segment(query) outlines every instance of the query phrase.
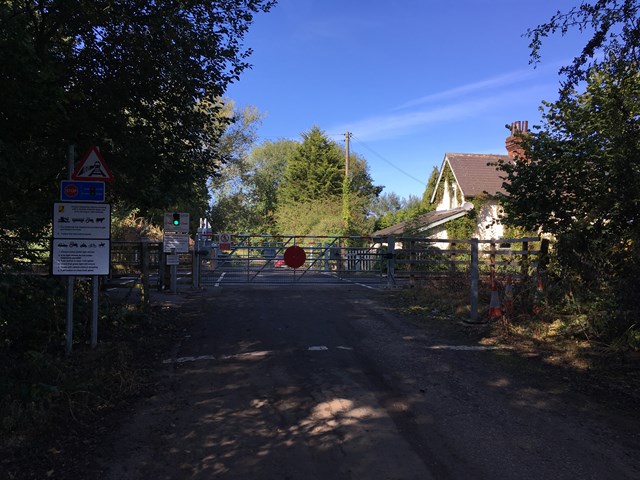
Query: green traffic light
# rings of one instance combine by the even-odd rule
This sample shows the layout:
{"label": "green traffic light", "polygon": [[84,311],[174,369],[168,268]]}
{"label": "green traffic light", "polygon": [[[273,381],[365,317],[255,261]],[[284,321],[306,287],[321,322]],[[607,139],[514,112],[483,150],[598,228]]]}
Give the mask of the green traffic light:
{"label": "green traffic light", "polygon": [[180,224],[180,214],[178,213],[174,213],[173,216],[173,225],[175,226],[179,226]]}

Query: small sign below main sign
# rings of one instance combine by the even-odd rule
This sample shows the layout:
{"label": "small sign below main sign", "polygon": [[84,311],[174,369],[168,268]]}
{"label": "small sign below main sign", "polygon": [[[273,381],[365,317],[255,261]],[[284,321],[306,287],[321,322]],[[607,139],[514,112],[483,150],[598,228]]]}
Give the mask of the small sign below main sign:
{"label": "small sign below main sign", "polygon": [[166,253],[171,253],[173,248],[176,253],[189,253],[189,235],[182,233],[174,233],[164,232],[163,237],[163,251]]}
{"label": "small sign below main sign", "polygon": [[66,275],[92,275],[102,276],[109,275],[110,271],[110,241],[106,239],[96,240],[89,240],[85,238],[78,238],[76,239],[53,239],[52,248],[52,274],[57,276]]}
{"label": "small sign below main sign", "polygon": [[166,265],[172,266],[173,265],[179,265],[179,255],[175,254],[171,255],[166,255]]}
{"label": "small sign below main sign", "polygon": [[61,182],[60,193],[60,198],[62,202],[66,201],[105,202],[105,183],[101,181],[86,181],[64,180]]}

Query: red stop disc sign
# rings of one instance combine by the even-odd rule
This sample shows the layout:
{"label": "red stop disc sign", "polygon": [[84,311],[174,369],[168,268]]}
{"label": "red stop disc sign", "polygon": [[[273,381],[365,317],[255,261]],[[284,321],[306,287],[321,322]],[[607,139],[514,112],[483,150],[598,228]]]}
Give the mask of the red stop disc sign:
{"label": "red stop disc sign", "polygon": [[64,191],[65,195],[71,198],[77,196],[78,192],[78,186],[72,184],[70,185],[65,186]]}
{"label": "red stop disc sign", "polygon": [[287,266],[294,268],[298,268],[302,266],[306,260],[306,256],[305,252],[301,247],[295,246],[291,246],[286,249],[284,255],[284,260]]}

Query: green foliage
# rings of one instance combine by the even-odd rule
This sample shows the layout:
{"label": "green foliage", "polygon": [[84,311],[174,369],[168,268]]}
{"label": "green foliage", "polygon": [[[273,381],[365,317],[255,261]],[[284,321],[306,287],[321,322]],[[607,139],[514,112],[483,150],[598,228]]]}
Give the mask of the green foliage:
{"label": "green foliage", "polygon": [[439,174],[438,168],[434,166],[431,173],[424,191],[421,202],[421,210],[425,213],[435,210],[437,206],[438,202],[431,203],[431,198],[436,188]]}
{"label": "green foliage", "polygon": [[[443,166],[443,170],[441,176],[441,180],[439,184],[435,186],[435,181],[437,181],[437,176],[433,183],[433,190],[437,189],[433,204],[434,209],[444,200],[445,186],[450,195],[454,190],[454,185],[456,181],[452,170],[448,163]],[[458,188],[456,191],[457,200],[459,204],[462,202],[462,194]],[[429,185],[432,181],[430,178]]]}
{"label": "green foliage", "polygon": [[[350,177],[345,179],[345,165],[346,155],[343,149],[330,139],[317,127],[313,127],[310,131],[303,134],[303,141],[291,152],[284,173],[284,179],[278,184],[278,195],[277,228],[279,233],[296,233],[300,231],[313,231],[317,234],[340,235],[344,234],[355,235],[371,233],[373,226],[373,220],[369,218],[369,204],[380,192],[382,188],[372,184],[365,159],[356,155],[350,155]],[[323,233],[317,225],[325,225],[328,230]],[[325,218],[315,217],[322,213],[322,205],[324,205]],[[337,203],[341,206],[337,213],[334,208]],[[309,213],[305,213],[305,208],[309,208]]]}
{"label": "green foliage", "polygon": [[267,141],[252,150],[248,160],[250,166],[246,182],[252,194],[252,201],[256,212],[262,222],[263,226],[253,230],[263,232],[276,233],[276,222],[275,217],[278,207],[278,191],[283,181],[287,163],[293,152],[297,147],[298,143],[291,140],[280,140],[275,142]]}
{"label": "green foliage", "polygon": [[640,2],[636,0],[592,0],[580,2],[579,6],[571,8],[568,12],[557,12],[549,21],[527,31],[526,36],[530,38],[531,63],[540,62],[540,52],[545,38],[558,32],[564,35],[571,30],[592,31],[592,35],[579,55],[575,57],[571,65],[565,66],[560,71],[567,76],[561,92],[563,97],[571,96],[571,90],[582,81],[587,80],[591,74],[592,68],[597,68],[602,63],[606,63],[608,58],[613,55],[625,64],[637,64],[640,51],[640,24],[639,20]]}
{"label": "green foliage", "polygon": [[575,274],[600,305],[608,303],[607,309],[637,308],[635,300],[640,292],[637,280],[640,268],[640,75],[635,64],[627,65],[612,56],[609,62],[591,70],[585,92],[572,94],[554,103],[546,103],[543,119],[545,123],[539,132],[522,139],[527,160],[508,164],[503,162],[500,167],[508,176],[507,195],[502,198],[507,215],[506,222],[518,227],[552,234],[558,239],[555,247],[561,275]]}
{"label": "green foliage", "polygon": [[[57,278],[50,278],[1,272],[0,277],[0,342],[0,352],[11,352],[17,349],[21,351],[44,348],[56,348],[64,338],[64,322],[65,302],[65,291],[63,279]],[[77,304],[79,315],[86,312],[87,298],[82,290],[78,288],[77,295]]]}
{"label": "green foliage", "polygon": [[44,236],[51,219],[51,204],[56,198],[60,180],[67,177],[66,145],[76,144],[75,161],[90,144],[98,145],[116,179],[108,188],[108,198],[129,208],[138,208],[142,216],[181,204],[205,209],[208,202],[207,179],[215,174],[224,157],[218,141],[227,124],[220,99],[230,82],[235,81],[248,65],[247,58],[251,52],[242,46],[242,39],[256,13],[271,9],[273,1],[253,0],[246,2],[201,1],[185,2],[62,0],[4,1],[0,3],[0,154],[2,209],[0,213],[0,253],[5,261],[14,245],[11,239]]}
{"label": "green foliage", "polygon": [[335,142],[331,141],[319,127],[313,127],[310,131],[302,134],[303,141],[293,153],[290,158],[285,171],[285,178],[279,191],[280,204],[287,205],[316,201],[342,195],[342,185],[345,168],[345,156],[340,148]]}
{"label": "green foliage", "polygon": [[289,203],[280,206],[276,215],[279,230],[282,234],[305,235],[342,235],[344,231],[343,212],[342,200],[340,196],[333,196],[335,197],[324,199],[310,200],[305,202]]}

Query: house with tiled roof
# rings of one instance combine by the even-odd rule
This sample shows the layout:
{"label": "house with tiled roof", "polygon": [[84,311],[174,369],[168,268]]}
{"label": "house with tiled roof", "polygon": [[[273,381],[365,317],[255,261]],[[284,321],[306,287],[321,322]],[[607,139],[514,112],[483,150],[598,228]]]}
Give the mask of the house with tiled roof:
{"label": "house with tiled roof", "polygon": [[375,233],[375,235],[401,235],[410,232],[435,238],[460,238],[458,231],[452,236],[449,231],[452,225],[450,222],[466,217],[475,219],[475,231],[465,232],[464,237],[472,236],[481,239],[496,239],[504,237],[504,227],[497,221],[501,213],[501,208],[496,198],[496,193],[506,193],[503,188],[503,179],[504,173],[498,170],[496,164],[500,161],[514,161],[523,154],[517,134],[528,132],[528,122],[512,122],[511,134],[506,140],[507,155],[500,154],[445,153],[430,203],[436,206],[434,211],[421,215],[410,221],[397,224]]}
{"label": "house with tiled roof", "polygon": [[[447,212],[466,206],[469,215],[476,219],[476,228],[472,235],[480,239],[497,239],[504,237],[504,226],[498,221],[502,211],[495,194],[506,193],[503,187],[503,181],[504,172],[497,170],[497,163],[501,161],[506,162],[513,161],[523,153],[518,141],[517,133],[528,133],[528,121],[518,121],[512,123],[511,134],[506,140],[506,146],[507,154],[486,154],[446,153],[441,166],[435,188],[430,200],[431,204],[435,204],[435,212]],[[437,230],[432,230],[430,234],[439,238],[450,238],[446,226]]]}

